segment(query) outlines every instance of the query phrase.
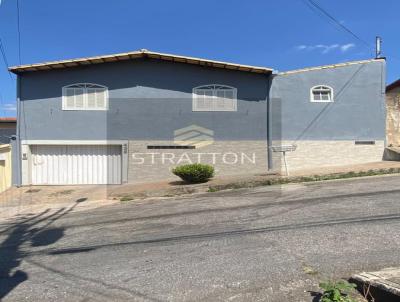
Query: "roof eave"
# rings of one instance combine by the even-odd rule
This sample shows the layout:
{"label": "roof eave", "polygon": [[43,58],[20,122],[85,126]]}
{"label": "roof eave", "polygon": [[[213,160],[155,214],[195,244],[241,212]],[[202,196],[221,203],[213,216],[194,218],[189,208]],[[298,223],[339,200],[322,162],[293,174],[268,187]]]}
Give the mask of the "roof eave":
{"label": "roof eave", "polygon": [[350,66],[352,65],[363,64],[374,62],[385,61],[385,59],[383,58],[374,58],[376,59],[371,59],[355,61],[352,61],[341,63],[326,65],[317,66],[292,70],[277,73],[279,74],[277,75],[287,75],[305,72],[320,70],[327,69],[331,69]]}
{"label": "roof eave", "polygon": [[395,81],[387,86],[386,88],[386,92],[388,92],[398,87],[400,87],[400,78],[399,80]]}
{"label": "roof eave", "polygon": [[172,55],[173,54],[160,53],[143,50],[144,51],[139,51],[102,56],[90,57],[67,60],[49,62],[34,64],[15,66],[9,68],[9,71],[16,74],[20,74],[25,72],[60,69],[75,67],[86,65],[98,64],[110,62],[131,60],[139,58],[151,58],[155,59],[203,66],[248,72],[268,74],[272,73],[273,69],[263,67],[246,65],[204,59],[184,56]]}
{"label": "roof eave", "polygon": [[16,118],[0,118],[0,123],[15,123],[17,122]]}

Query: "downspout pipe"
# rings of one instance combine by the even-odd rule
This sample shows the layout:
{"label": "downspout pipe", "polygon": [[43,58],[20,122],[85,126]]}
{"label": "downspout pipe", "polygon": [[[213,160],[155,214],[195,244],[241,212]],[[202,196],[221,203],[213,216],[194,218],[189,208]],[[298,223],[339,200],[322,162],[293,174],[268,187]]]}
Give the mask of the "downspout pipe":
{"label": "downspout pipe", "polygon": [[21,106],[20,101],[21,103],[20,94],[21,89],[20,84],[21,80],[19,74],[17,74],[16,87],[16,96],[17,110],[16,141],[16,149],[17,171],[16,186],[19,187],[22,185],[22,164],[21,159],[22,161],[21,148],[20,128],[21,122]]}
{"label": "downspout pipe", "polygon": [[269,76],[267,82],[268,82],[267,105],[267,153],[268,171],[272,171],[274,169],[273,164],[273,158],[271,149],[272,145],[272,121],[273,117],[272,114],[271,93],[273,78],[277,75],[276,71],[273,71]]}

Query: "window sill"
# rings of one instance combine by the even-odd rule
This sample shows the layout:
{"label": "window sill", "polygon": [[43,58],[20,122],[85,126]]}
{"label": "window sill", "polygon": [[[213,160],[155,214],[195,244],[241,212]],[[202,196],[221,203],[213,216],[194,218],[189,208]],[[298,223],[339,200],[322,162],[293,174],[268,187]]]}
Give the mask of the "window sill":
{"label": "window sill", "polygon": [[334,101],[332,100],[310,100],[311,103],[334,103]]}
{"label": "window sill", "polygon": [[104,109],[97,109],[99,108],[93,109],[87,109],[77,108],[73,108],[69,109],[71,108],[65,109],[67,108],[62,108],[62,111],[108,111],[108,108]]}

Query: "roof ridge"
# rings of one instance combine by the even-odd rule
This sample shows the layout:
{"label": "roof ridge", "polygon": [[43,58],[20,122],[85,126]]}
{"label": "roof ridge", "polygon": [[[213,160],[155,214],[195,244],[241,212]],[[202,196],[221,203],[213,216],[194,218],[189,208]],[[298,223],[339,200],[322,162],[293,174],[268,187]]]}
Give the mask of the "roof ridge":
{"label": "roof ridge", "polygon": [[345,62],[332,64],[323,65],[319,66],[309,67],[291,70],[283,72],[279,72],[278,75],[285,75],[297,73],[302,72],[318,70],[325,69],[343,67],[359,64],[364,64],[372,62],[382,61],[386,61],[385,60],[384,58],[373,58],[375,59],[370,59],[354,61]]}

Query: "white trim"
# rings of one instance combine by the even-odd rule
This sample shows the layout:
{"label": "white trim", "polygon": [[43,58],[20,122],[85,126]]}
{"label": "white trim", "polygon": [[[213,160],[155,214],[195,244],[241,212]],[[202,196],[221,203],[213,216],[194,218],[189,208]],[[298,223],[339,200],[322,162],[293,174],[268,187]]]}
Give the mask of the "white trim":
{"label": "white trim", "polygon": [[[334,102],[334,91],[332,87],[324,84],[318,84],[320,85],[316,85],[310,88],[310,102],[317,103],[329,103]],[[316,100],[314,99],[314,95],[313,90],[317,88],[318,87],[325,87],[329,89],[330,91],[330,99],[328,100]]]}
{"label": "white trim", "polygon": [[[21,161],[21,179],[22,185],[29,185],[31,182],[31,150],[29,146],[27,145],[22,144],[21,147],[21,151],[19,160]],[[24,154],[26,154],[26,159],[22,159],[24,158]]]}
{"label": "white trim", "polygon": [[[192,91],[192,111],[195,112],[236,112],[237,110],[237,88],[230,86],[222,84],[207,84],[205,85],[201,85],[193,88]],[[197,101],[198,95],[196,92],[197,90],[224,91],[232,91],[233,95],[232,101],[233,105],[232,109],[217,109],[213,108],[205,109],[199,109],[197,105]],[[216,97],[213,92],[213,94],[212,98],[216,98]],[[219,87],[221,88],[216,88]]]}
{"label": "white trim", "polygon": [[368,59],[370,60],[354,61],[348,62],[335,64],[312,67],[293,70],[282,72],[277,73],[281,76],[288,75],[303,72],[305,72],[317,70],[328,69],[344,67],[354,65],[360,64],[364,64],[376,62],[383,62],[386,60],[382,59]]}
{"label": "white trim", "polygon": [[203,65],[211,65],[212,67],[252,72],[259,73],[269,73],[273,71],[272,69],[264,67],[245,65],[220,61],[184,56],[155,52],[144,49],[141,50],[123,53],[119,53],[111,55],[107,55],[91,57],[73,59],[32,64],[22,65],[10,67],[9,70],[15,73],[29,71],[42,70],[66,68],[83,65],[94,64],[100,64],[106,62],[112,62],[147,57],[156,59],[190,64]]}
{"label": "white trim", "polygon": [[127,144],[129,140],[23,140],[22,139],[21,144],[34,145],[120,145]]}
{"label": "white trim", "polygon": [[[207,84],[198,86],[193,88],[193,90],[198,89],[207,89],[209,87],[224,87],[221,89],[227,89],[225,88],[233,89],[237,90],[236,89],[235,87],[223,84],[218,84],[214,83],[212,84]],[[217,88],[212,88],[215,89]]]}
{"label": "white trim", "polygon": [[[62,110],[67,111],[107,111],[109,108],[109,96],[108,87],[107,87],[103,85],[92,83],[73,83],[75,84],[70,84],[63,87],[62,88]],[[87,104],[88,100],[88,96],[87,89],[89,88],[104,88],[105,90],[105,107],[95,108],[88,108]],[[66,89],[70,88],[80,88],[84,89],[83,99],[84,107],[81,108],[77,107],[73,107],[71,108],[67,107],[66,90]],[[89,86],[94,86],[92,87]]]}

